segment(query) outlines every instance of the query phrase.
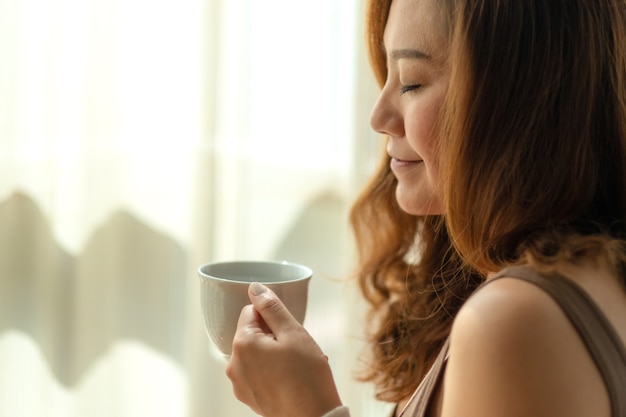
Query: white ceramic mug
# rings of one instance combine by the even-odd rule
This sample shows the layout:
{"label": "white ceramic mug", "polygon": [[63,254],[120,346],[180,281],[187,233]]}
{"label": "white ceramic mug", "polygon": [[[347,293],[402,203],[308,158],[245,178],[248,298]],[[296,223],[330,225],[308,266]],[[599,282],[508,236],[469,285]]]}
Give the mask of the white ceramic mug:
{"label": "white ceramic mug", "polygon": [[251,282],[262,283],[275,292],[293,316],[302,324],[305,317],[308,293],[308,285],[313,271],[305,266],[284,261],[232,261],[212,263],[201,266],[198,270],[201,287],[201,304],[206,332],[214,344],[226,357],[230,356],[232,349],[232,343],[241,310],[246,305],[251,304],[248,295],[248,288]]}

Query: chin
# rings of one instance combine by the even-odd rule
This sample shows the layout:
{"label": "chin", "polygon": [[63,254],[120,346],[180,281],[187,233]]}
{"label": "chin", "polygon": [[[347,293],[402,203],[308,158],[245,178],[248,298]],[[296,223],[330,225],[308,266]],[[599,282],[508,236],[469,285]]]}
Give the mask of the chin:
{"label": "chin", "polygon": [[443,206],[440,199],[432,197],[430,198],[416,198],[416,195],[407,196],[397,190],[396,197],[398,204],[403,211],[409,214],[418,216],[435,215],[439,215],[443,214]]}

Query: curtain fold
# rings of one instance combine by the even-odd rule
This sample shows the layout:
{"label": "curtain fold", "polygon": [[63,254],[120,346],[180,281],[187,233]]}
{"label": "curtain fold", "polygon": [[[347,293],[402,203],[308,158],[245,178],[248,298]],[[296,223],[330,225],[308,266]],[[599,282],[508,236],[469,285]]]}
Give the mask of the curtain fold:
{"label": "curtain fold", "polygon": [[376,89],[364,61],[361,33],[362,3],[357,1],[156,0],[0,0],[0,417],[63,416],[242,417],[255,415],[235,400],[221,360],[213,354],[202,325],[196,270],[201,263],[232,259],[284,259],[307,264],[315,270],[305,325],[330,357],[343,399],[361,416],[376,415],[385,406],[368,400],[369,388],[354,382],[355,351],[362,348],[361,309],[353,282],[346,280],[355,261],[347,221],[349,206],[377,156],[378,140],[367,128],[367,117]]}

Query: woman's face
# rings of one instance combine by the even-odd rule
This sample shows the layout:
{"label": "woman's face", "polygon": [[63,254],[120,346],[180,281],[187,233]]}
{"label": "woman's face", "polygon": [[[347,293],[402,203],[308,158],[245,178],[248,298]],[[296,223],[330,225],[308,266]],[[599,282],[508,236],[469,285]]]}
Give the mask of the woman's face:
{"label": "woman's face", "polygon": [[371,115],[371,125],[376,131],[388,135],[387,151],[391,159],[391,169],[397,179],[396,198],[401,208],[408,213],[416,215],[442,214],[443,210],[441,187],[438,179],[437,134],[437,123],[449,80],[449,73],[446,65],[447,43],[442,16],[435,0],[393,0],[384,33],[384,47],[387,58],[387,79]]}

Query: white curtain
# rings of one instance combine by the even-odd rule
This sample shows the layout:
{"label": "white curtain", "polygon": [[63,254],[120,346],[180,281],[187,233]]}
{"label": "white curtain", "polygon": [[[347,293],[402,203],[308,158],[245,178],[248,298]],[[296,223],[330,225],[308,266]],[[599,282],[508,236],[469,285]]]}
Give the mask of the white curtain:
{"label": "white curtain", "polygon": [[288,259],[314,268],[306,326],[330,357],[341,394],[356,416],[385,415],[386,406],[371,400],[370,387],[355,382],[356,354],[362,347],[362,311],[354,283],[345,280],[355,261],[347,220],[349,206],[377,158],[380,145],[366,124],[376,90],[363,56],[362,34],[363,6],[359,0],[150,0],[0,0],[0,417],[167,416],[241,417],[254,415],[234,399],[223,362],[213,354],[201,324],[196,268],[204,262],[235,259]]}

